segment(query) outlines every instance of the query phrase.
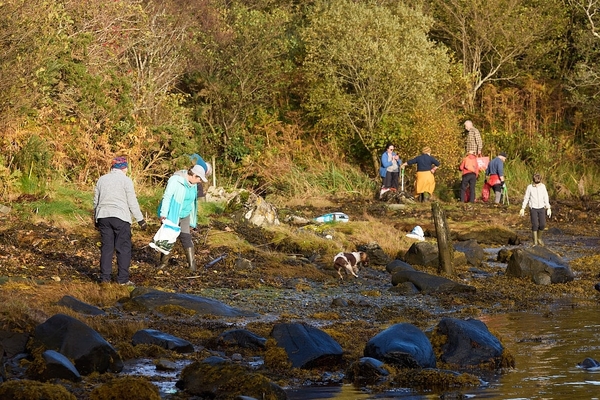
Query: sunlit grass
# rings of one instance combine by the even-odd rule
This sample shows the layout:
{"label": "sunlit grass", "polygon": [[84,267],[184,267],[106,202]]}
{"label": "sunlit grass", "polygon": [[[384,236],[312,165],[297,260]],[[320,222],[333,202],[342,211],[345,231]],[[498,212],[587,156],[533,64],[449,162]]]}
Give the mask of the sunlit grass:
{"label": "sunlit grass", "polygon": [[[64,295],[69,295],[83,302],[100,308],[113,305],[119,299],[130,296],[127,288],[119,285],[99,285],[91,282],[65,283],[51,283],[39,285],[32,281],[20,281],[18,282],[9,282],[3,285],[0,294],[0,314],[2,318],[1,326],[5,329],[14,329],[18,331],[31,331],[39,324],[56,313],[62,313],[76,317],[80,316],[67,308],[56,304]],[[115,325],[112,329],[116,331],[130,330],[119,321],[115,321]],[[105,322],[99,322],[95,328],[105,331],[112,328]]]}

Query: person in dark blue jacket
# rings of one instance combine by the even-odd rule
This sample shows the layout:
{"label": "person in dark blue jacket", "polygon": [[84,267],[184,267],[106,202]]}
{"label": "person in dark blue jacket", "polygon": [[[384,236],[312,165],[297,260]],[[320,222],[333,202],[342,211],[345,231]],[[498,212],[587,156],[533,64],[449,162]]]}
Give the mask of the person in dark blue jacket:
{"label": "person in dark blue jacket", "polygon": [[486,170],[487,183],[493,188],[495,195],[494,203],[499,204],[501,200],[501,195],[502,189],[505,183],[504,168],[504,163],[507,157],[507,154],[503,152],[500,152],[497,157],[490,161]]}
{"label": "person in dark blue jacket", "polygon": [[400,168],[404,168],[408,165],[417,165],[416,185],[415,186],[416,195],[421,202],[428,201],[430,197],[433,193],[435,188],[435,181],[434,174],[436,170],[441,164],[438,160],[431,156],[431,150],[429,146],[422,149],[422,154],[402,164]]}

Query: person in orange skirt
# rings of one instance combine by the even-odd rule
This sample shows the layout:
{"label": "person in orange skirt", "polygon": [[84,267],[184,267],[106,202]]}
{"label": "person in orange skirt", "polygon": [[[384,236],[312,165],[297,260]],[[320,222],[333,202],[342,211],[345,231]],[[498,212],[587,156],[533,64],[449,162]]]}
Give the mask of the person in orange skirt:
{"label": "person in orange skirt", "polygon": [[440,165],[440,162],[431,155],[431,150],[428,146],[423,148],[422,154],[402,164],[401,167],[404,168],[409,165],[417,164],[416,185],[415,191],[418,199],[422,202],[428,201],[430,197],[433,193],[435,188],[435,179],[434,174],[436,170]]}

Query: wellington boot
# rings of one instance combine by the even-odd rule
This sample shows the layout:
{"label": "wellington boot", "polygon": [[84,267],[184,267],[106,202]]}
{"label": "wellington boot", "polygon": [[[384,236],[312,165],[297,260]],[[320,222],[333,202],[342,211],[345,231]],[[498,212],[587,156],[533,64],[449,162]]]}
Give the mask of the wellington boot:
{"label": "wellington boot", "polygon": [[532,231],[533,243],[534,246],[538,245],[538,240],[539,242],[538,235],[538,231]]}
{"label": "wellington boot", "polygon": [[500,204],[501,200],[502,193],[500,192],[495,192],[495,196],[494,203],[496,204]]}
{"label": "wellington boot", "polygon": [[189,269],[192,273],[196,271],[196,263],[195,258],[194,247],[190,247],[188,248],[184,248],[185,255],[187,260]]}
{"label": "wellington boot", "polygon": [[157,266],[159,269],[163,269],[167,267],[169,263],[170,257],[171,259],[171,255],[170,253],[168,254],[161,253],[159,262]]}
{"label": "wellington boot", "polygon": [[539,245],[543,247],[545,246],[545,245],[542,239],[542,232],[541,230],[537,232],[537,240]]}

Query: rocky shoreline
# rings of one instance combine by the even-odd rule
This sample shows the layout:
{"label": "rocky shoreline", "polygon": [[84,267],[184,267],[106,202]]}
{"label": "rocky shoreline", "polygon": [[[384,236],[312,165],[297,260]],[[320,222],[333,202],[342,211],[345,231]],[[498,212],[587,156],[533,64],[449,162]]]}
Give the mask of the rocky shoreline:
{"label": "rocky shoreline", "polygon": [[[125,362],[151,359],[162,368],[172,362],[180,369],[186,364],[209,359],[220,375],[222,359],[228,365],[245,365],[250,372],[259,374],[276,386],[289,388],[306,381],[339,384],[355,377],[373,373],[370,362],[366,362],[369,373],[354,364],[362,359],[367,342],[390,327],[410,325],[430,336],[442,320],[476,320],[481,314],[512,311],[540,312],[567,295],[580,302],[596,302],[595,293],[589,293],[598,277],[593,267],[597,253],[597,231],[586,229],[583,235],[576,235],[579,229],[567,218],[560,224],[561,209],[555,211],[554,233],[547,236],[549,248],[570,262],[575,278],[567,283],[538,285],[530,279],[506,277],[506,264],[498,261],[498,247],[489,231],[461,225],[465,211],[449,212],[449,218],[456,227],[455,243],[474,234],[484,243],[483,248],[494,247],[493,251],[485,253],[480,263],[458,262],[453,276],[441,276],[435,266],[415,265],[417,272],[450,280],[475,290],[412,292],[394,280],[389,265],[397,256],[389,254],[389,262],[383,265],[372,264],[360,271],[359,278],[340,282],[335,271],[323,260],[309,260],[310,256],[278,265],[279,271],[262,269],[260,265],[241,268],[235,259],[210,265],[208,261],[195,278],[175,264],[168,271],[155,271],[153,264],[154,255],[143,248],[144,238],[138,238],[138,260],[133,275],[140,284],[131,294],[122,293],[114,304],[88,304],[101,310],[106,315],[88,316],[65,305],[57,308],[58,295],[72,295],[76,298],[73,287],[92,287],[94,258],[96,253],[93,233],[72,233],[42,224],[8,227],[0,232],[0,243],[3,261],[0,267],[5,278],[5,293],[22,293],[21,285],[25,282],[35,291],[35,281],[57,288],[49,301],[54,306],[40,307],[41,312],[19,329],[26,335],[53,316],[52,312],[71,310],[67,313],[92,325],[132,324],[126,332],[102,334]],[[322,332],[343,349],[330,367],[289,368],[289,357],[274,342],[271,331],[280,324],[300,324]],[[188,296],[200,296],[230,308],[250,313],[239,315],[220,315],[214,311],[204,312],[167,300],[158,309],[141,307],[134,299],[144,292],[153,290]],[[193,345],[194,352],[185,356],[156,344],[132,346],[132,336],[141,329],[150,329],[185,340]],[[488,225],[507,225],[522,244],[502,247],[509,251],[528,247],[527,231],[517,224],[510,209],[499,210],[481,204],[476,210],[479,218],[496,219]],[[26,371],[43,370],[41,353],[32,353],[28,346],[18,362],[5,358],[8,369],[2,374],[7,381],[35,376]],[[61,383],[77,398],[88,399],[91,392],[122,376],[118,373],[108,372],[98,376],[83,376],[83,383]],[[219,338],[232,330],[247,331],[264,341],[264,347],[249,349],[238,343],[223,345]],[[412,381],[421,382],[414,374],[400,373],[390,362],[385,369],[399,383],[401,376],[411,376]],[[494,357],[493,368],[510,367],[510,352]],[[207,260],[213,260],[231,250],[217,246],[206,253]],[[184,390],[173,394],[162,393],[163,398],[186,398],[192,394]],[[52,247],[58,237],[66,246],[60,254]],[[473,369],[461,366],[454,373],[469,371],[467,377],[478,375]],[[18,333],[13,324],[5,323],[2,331]],[[437,385],[442,388],[449,376],[438,375]],[[390,383],[390,379],[381,379],[379,390],[385,390]],[[248,253],[239,258],[256,259],[256,254]],[[434,346],[440,368],[440,359],[439,344]],[[427,214],[428,210],[422,208],[410,212]],[[195,368],[204,371],[205,365],[196,363]],[[231,367],[231,373],[240,374],[237,369]],[[282,396],[276,389],[274,396]]]}

